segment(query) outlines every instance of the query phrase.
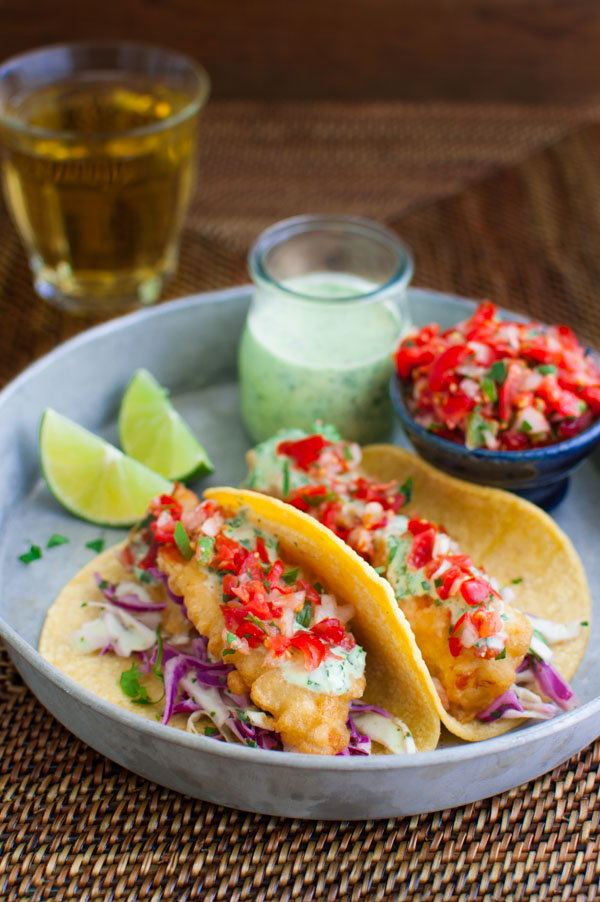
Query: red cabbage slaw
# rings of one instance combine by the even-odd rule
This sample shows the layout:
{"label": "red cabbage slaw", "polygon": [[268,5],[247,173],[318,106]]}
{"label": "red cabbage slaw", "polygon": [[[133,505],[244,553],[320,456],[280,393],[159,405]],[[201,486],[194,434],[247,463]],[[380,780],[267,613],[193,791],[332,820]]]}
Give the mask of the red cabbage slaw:
{"label": "red cabbage slaw", "polygon": [[[160,722],[167,725],[177,715],[187,716],[187,730],[221,741],[240,743],[247,746],[273,750],[285,750],[281,737],[269,726],[270,716],[253,705],[248,695],[236,695],[227,686],[227,676],[235,669],[223,661],[213,661],[208,651],[208,639],[199,635],[187,616],[182,598],[168,590],[166,574],[160,571],[155,563],[149,570],[151,583],[164,585],[171,599],[180,606],[188,628],[187,633],[176,636],[164,636],[159,628],[160,613],[167,605],[151,600],[145,586],[135,587],[130,581],[116,585],[95,574],[95,579],[105,601],[93,604],[101,608],[100,618],[87,623],[79,632],[87,638],[89,651],[98,649],[97,635],[104,636],[100,654],[111,652],[122,657],[134,656],[138,663],[134,666],[139,674],[155,674],[163,683],[164,691],[162,699],[137,699],[139,703],[165,702]],[[345,756],[364,756],[372,753],[372,738],[357,727],[356,718],[369,712],[392,722],[404,741],[404,752],[415,752],[414,743],[406,726],[385,709],[351,700],[347,722],[350,738],[348,747],[338,754]],[[124,632],[128,635],[129,643],[124,649],[119,639]],[[103,623],[109,615],[111,619],[109,624]],[[390,751],[400,751],[397,746]]]}
{"label": "red cabbage slaw", "polygon": [[484,301],[469,319],[444,331],[436,324],[428,325],[403,339],[395,356],[398,375],[403,385],[407,406],[418,424],[440,436],[468,447],[495,450],[524,450],[559,442],[579,434],[600,416],[600,371],[592,358],[567,326],[546,326],[536,322],[522,323],[498,319],[497,306]]}

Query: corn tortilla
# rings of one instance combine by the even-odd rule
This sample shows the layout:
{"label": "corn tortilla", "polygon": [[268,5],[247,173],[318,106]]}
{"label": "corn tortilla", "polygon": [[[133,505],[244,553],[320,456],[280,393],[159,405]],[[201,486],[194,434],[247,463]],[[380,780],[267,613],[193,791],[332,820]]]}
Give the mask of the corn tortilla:
{"label": "corn tortilla", "polygon": [[[467,553],[503,586],[510,585],[515,594],[514,606],[523,612],[564,623],[577,620],[590,621],[591,599],[583,566],[570,540],[549,515],[536,506],[508,492],[469,483],[444,474],[406,450],[390,445],[374,445],[363,448],[362,471],[378,481],[413,479],[413,500],[402,510],[409,515],[420,516],[443,526]],[[488,724],[477,721],[464,724],[446,713],[434,688],[434,702],[443,724],[455,735],[470,742],[502,734],[516,725],[511,719]],[[553,646],[553,664],[567,681],[572,678],[584,654],[590,631],[583,628],[577,637]],[[511,585],[513,580],[522,580],[517,584]]]}

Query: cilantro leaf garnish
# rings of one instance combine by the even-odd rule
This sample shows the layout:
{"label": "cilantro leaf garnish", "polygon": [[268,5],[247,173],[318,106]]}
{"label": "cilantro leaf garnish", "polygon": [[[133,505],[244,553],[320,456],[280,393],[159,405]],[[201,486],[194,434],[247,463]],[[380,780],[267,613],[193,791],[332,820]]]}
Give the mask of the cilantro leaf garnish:
{"label": "cilantro leaf garnish", "polygon": [[536,367],[536,369],[539,373],[543,375],[550,374],[557,374],[557,366],[550,364],[541,364]]}
{"label": "cilantro leaf garnish", "polygon": [[60,534],[54,533],[49,539],[46,546],[48,549],[59,546],[70,542],[69,538]]}
{"label": "cilantro leaf garnish", "polygon": [[374,568],[376,573],[379,575],[383,575],[386,571],[386,567],[384,566],[379,566]]}
{"label": "cilantro leaf garnish", "polygon": [[158,649],[157,652],[156,660],[152,668],[152,670],[156,676],[164,682],[164,679],[161,668],[162,667],[163,645],[163,641],[162,637],[158,628],[157,628],[156,632]]}
{"label": "cilantro leaf garnish", "polygon": [[481,389],[483,393],[489,401],[494,402],[498,400],[498,395],[495,383],[493,379],[487,376],[483,376],[481,380]]}
{"label": "cilantro leaf garnish", "polygon": [[288,496],[290,488],[290,481],[289,462],[286,458],[283,463],[283,472],[282,493],[284,499]]}
{"label": "cilantro leaf garnish", "polygon": [[42,557],[42,551],[39,545],[31,544],[29,551],[22,554],[18,556],[19,560],[26,564],[28,564]]}
{"label": "cilantro leaf garnish", "polygon": [[400,486],[400,491],[405,497],[405,504],[409,504],[412,498],[413,488],[413,477],[411,476],[406,479],[406,481]]}
{"label": "cilantro leaf garnish", "polygon": [[303,608],[298,612],[297,612],[295,620],[298,625],[307,629],[311,621],[312,613],[312,607],[311,602],[307,600],[304,604]]}
{"label": "cilantro leaf garnish", "polygon": [[177,521],[174,532],[174,538],[178,549],[185,560],[188,561],[193,557],[194,553],[190,543],[189,537],[181,521]]}
{"label": "cilantro leaf garnish", "polygon": [[146,687],[140,683],[141,671],[135,662],[129,670],[123,671],[120,678],[120,686],[124,694],[135,704],[146,705],[150,705],[155,703],[149,696]]}
{"label": "cilantro leaf garnish", "polygon": [[204,536],[197,539],[197,552],[200,551],[200,553],[197,557],[199,564],[206,565],[210,562],[214,552],[215,539],[212,537]]}
{"label": "cilantro leaf garnish", "polygon": [[283,573],[282,578],[288,585],[293,585],[297,578],[299,569],[300,568],[296,567]]}
{"label": "cilantro leaf garnish", "polygon": [[521,576],[520,578],[516,578],[510,581],[514,586],[523,582],[523,578]]}
{"label": "cilantro leaf garnish", "polygon": [[103,538],[99,538],[85,543],[85,547],[97,553],[101,553],[103,551],[105,542]]}
{"label": "cilantro leaf garnish", "polygon": [[506,378],[507,374],[507,368],[506,364],[503,360],[499,360],[494,363],[490,369],[489,373],[492,379],[493,379],[501,385],[503,384]]}

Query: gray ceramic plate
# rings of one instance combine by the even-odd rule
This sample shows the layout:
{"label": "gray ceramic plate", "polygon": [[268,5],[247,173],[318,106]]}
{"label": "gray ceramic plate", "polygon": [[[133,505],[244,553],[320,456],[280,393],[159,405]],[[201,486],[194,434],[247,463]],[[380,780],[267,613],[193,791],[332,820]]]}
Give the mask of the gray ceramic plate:
{"label": "gray ceramic plate", "polygon": [[[437,751],[409,756],[379,756],[364,759],[316,757],[265,751],[227,745],[156,724],[125,712],[88,693],[40,658],[35,649],[45,613],[61,586],[93,555],[84,543],[103,534],[108,545],[123,536],[118,530],[102,530],[72,518],[52,499],[41,479],[37,459],[37,431],[42,410],[49,405],[112,441],[116,441],[116,415],[121,394],[135,367],[146,366],[171,390],[175,402],[204,441],[218,469],[211,482],[236,485],[245,475],[244,450],[249,446],[237,413],[236,348],[250,298],[249,287],[184,299],[113,321],[71,340],[29,368],[0,394],[0,525],[0,632],[20,673],[37,697],[66,727],[91,746],[136,773],[181,792],[224,805],[271,814],[310,818],[345,819],[375,818],[437,810],[483,798],[537,777],[578,752],[600,733],[600,673],[592,657],[600,636],[596,609],[589,651],[573,682],[583,705],[549,722],[534,724],[479,744],[462,744],[447,738]],[[598,454],[578,469],[567,497],[554,513],[558,523],[569,533],[584,561],[596,608],[600,606],[600,571],[598,509],[600,502],[600,458]],[[416,289],[409,293],[415,324],[435,320],[450,324],[471,311],[470,302]],[[17,558],[30,541],[42,545],[54,531],[70,536],[70,543],[45,552],[43,558],[26,567]]]}

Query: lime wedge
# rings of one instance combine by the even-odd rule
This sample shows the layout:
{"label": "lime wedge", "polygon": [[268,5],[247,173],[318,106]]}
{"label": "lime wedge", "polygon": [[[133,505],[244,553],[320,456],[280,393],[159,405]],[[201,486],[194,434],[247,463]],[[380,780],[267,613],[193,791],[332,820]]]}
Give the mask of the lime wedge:
{"label": "lime wedge", "polygon": [[110,526],[125,526],[136,522],[143,514],[151,498],[160,494],[171,494],[173,483],[124,454],[112,445],[52,409],[46,409],[41,420],[39,440],[39,454],[42,471],[50,491],[65,508],[77,516],[98,524]]}
{"label": "lime wedge", "polygon": [[167,478],[180,481],[211,472],[213,467],[207,453],[168,398],[168,393],[146,369],[139,369],[134,373],[121,402],[118,425],[121,446],[126,453]]}

